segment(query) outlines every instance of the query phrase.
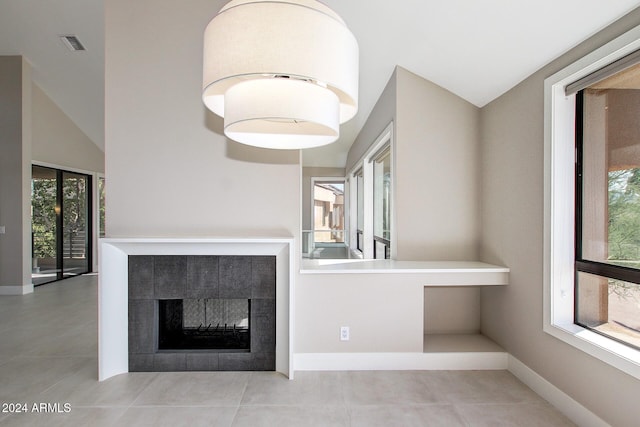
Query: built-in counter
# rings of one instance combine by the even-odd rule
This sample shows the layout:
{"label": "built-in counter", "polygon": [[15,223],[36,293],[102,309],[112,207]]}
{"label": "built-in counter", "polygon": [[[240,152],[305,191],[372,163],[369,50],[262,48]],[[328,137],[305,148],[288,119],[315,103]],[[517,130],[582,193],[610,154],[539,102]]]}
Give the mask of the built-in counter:
{"label": "built-in counter", "polygon": [[[451,292],[454,298],[453,304],[449,296],[445,317],[466,316],[468,309],[467,301],[458,307],[455,296],[467,293],[478,295],[477,303],[472,304],[478,315],[481,309],[478,292],[468,289],[486,286],[503,286],[509,283],[509,271],[507,267],[472,261],[411,261],[346,259],[342,260],[304,259],[300,267],[300,282],[297,287],[298,303],[297,308],[297,322],[305,326],[305,333],[296,334],[297,350],[294,355],[294,370],[366,370],[373,369],[388,370],[427,369],[507,369],[508,354],[498,345],[477,331],[480,323],[475,323],[475,334],[465,330],[442,333],[429,333],[426,326],[435,316],[423,303],[426,291]],[[349,326],[351,331],[350,342],[339,342],[338,330],[343,326]]]}
{"label": "built-in counter", "polygon": [[301,264],[300,274],[415,274],[422,278],[425,286],[492,286],[508,284],[509,268],[475,261],[413,261],[348,259],[340,260],[318,259],[304,259]]}

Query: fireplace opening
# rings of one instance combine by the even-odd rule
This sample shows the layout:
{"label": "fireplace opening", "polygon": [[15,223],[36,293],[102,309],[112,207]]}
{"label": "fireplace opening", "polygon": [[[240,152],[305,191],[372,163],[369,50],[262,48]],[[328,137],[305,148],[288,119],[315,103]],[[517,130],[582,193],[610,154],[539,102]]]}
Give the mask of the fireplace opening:
{"label": "fireplace opening", "polygon": [[159,300],[158,315],[159,322],[158,333],[158,350],[219,350],[250,351],[250,299],[221,299],[203,298],[201,299],[181,299]]}

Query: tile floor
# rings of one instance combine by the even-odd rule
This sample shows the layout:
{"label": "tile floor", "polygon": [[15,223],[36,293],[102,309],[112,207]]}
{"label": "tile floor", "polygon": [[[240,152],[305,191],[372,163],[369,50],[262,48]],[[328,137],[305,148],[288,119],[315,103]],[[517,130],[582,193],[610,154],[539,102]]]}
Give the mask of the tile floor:
{"label": "tile floor", "polygon": [[[574,424],[506,371],[299,372],[293,382],[271,372],[133,373],[118,376],[103,382],[97,382],[97,276],[83,276],[37,288],[33,295],[0,297],[0,404],[27,404],[28,413],[0,413],[0,426],[343,426],[569,426]],[[48,403],[55,412],[34,412],[33,404]],[[71,411],[64,413],[66,403]]]}

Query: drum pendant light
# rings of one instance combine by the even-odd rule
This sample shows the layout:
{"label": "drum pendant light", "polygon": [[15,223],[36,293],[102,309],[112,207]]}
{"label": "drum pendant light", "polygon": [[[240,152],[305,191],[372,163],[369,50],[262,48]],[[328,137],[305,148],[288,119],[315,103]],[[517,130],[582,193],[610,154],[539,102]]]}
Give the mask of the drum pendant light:
{"label": "drum pendant light", "polygon": [[224,6],[208,25],[204,34],[203,101],[207,108],[224,119],[224,132],[227,137],[238,142],[264,148],[287,149],[309,148],[329,144],[339,138],[339,125],[354,117],[358,108],[358,45],[356,39],[339,16],[324,4],[314,0],[263,1],[233,0]]}

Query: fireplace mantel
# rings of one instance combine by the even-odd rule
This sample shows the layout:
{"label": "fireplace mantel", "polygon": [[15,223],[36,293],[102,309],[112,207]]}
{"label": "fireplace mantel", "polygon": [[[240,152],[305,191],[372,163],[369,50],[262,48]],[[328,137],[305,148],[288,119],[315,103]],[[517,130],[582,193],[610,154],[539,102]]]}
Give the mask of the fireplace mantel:
{"label": "fireplace mantel", "polygon": [[99,300],[98,339],[99,377],[100,381],[128,371],[128,255],[270,255],[276,257],[276,371],[293,378],[293,311],[292,307],[294,278],[293,271],[294,261],[293,238],[273,237],[262,238],[108,238],[100,240],[99,263]]}

